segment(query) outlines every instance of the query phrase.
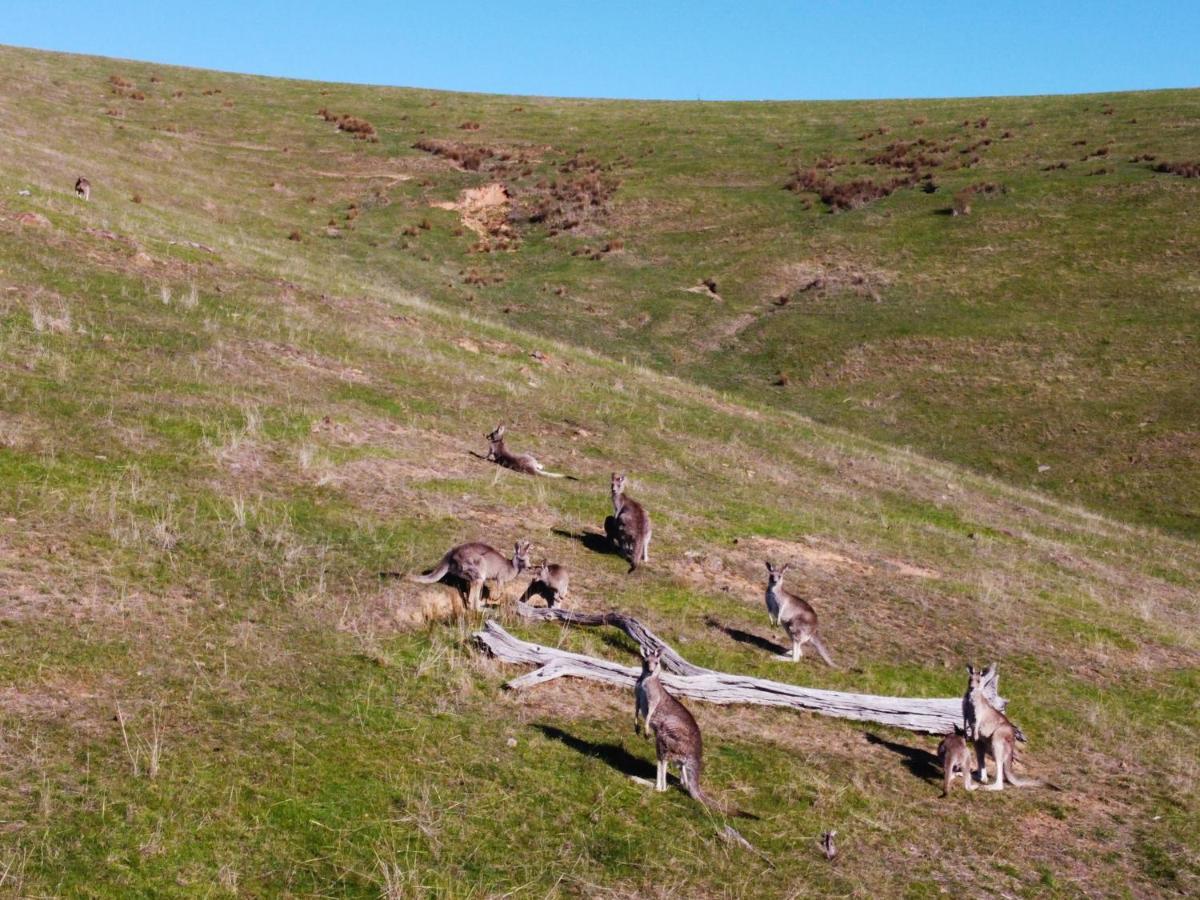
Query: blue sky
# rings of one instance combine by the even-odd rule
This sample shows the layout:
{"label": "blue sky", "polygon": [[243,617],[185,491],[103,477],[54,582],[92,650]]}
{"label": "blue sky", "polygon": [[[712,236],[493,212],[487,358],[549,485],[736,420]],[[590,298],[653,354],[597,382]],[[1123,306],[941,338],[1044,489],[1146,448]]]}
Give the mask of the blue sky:
{"label": "blue sky", "polygon": [[12,2],[0,0],[0,43],[97,54],[243,72],[328,80],[521,94],[686,99],[827,99],[1032,94],[1200,86],[1200,0],[1171,3],[1055,0],[978,3],[690,2],[560,2],[445,0],[340,3],[245,2]]}

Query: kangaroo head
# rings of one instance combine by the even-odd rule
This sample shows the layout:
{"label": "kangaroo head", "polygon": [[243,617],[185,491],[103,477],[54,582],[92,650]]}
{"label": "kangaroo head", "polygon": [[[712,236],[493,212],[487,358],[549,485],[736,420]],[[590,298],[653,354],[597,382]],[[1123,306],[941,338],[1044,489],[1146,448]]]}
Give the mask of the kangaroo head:
{"label": "kangaroo head", "polygon": [[791,563],[785,563],[781,566],[777,566],[769,561],[764,561],[768,572],[769,586],[775,586],[781,582],[784,574],[790,567]]}
{"label": "kangaroo head", "polygon": [[995,668],[995,663],[982,670],[978,670],[972,665],[967,665],[968,677],[968,693],[972,695],[978,694],[986,699],[986,693],[985,689],[988,682],[993,676]]}
{"label": "kangaroo head", "polygon": [[515,545],[514,551],[513,564],[518,572],[522,571],[529,567],[529,556],[531,545],[529,541],[518,541]]}
{"label": "kangaroo head", "polygon": [[493,431],[488,434],[488,440],[492,443],[497,443],[503,439],[506,430],[504,425],[500,424]]}
{"label": "kangaroo head", "polygon": [[614,495],[620,494],[624,491],[627,481],[625,474],[613,473],[611,481],[611,490]]}
{"label": "kangaroo head", "polygon": [[657,646],[649,647],[643,645],[641,649],[641,653],[643,660],[643,671],[646,673],[653,673],[659,670],[661,658],[661,648]]}
{"label": "kangaroo head", "polygon": [[550,576],[549,565],[547,562],[543,562],[539,567],[537,573],[537,579],[543,582],[547,582]]}

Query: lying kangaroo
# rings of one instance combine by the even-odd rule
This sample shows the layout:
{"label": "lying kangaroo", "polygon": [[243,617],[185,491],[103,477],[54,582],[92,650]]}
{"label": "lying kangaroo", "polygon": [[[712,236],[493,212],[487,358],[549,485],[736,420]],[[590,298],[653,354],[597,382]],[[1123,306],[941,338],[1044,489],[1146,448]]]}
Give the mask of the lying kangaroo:
{"label": "lying kangaroo", "polygon": [[505,427],[502,423],[488,435],[489,447],[486,459],[506,468],[526,474],[554,478],[572,478],[570,476],[545,470],[542,464],[533,456],[527,453],[515,454],[508,450],[504,442]]}
{"label": "lying kangaroo", "polygon": [[[1015,746],[1018,731],[1004,714],[995,708],[987,697],[984,686],[994,674],[995,665],[981,672],[969,664],[967,668],[969,677],[967,694],[964,702],[970,709],[970,714],[966,718],[966,736],[975,742],[978,780],[989,790],[1002,790],[1005,781],[1016,787],[1045,786],[1040,780],[1016,778],[1012,770],[1015,759]],[[990,754],[997,764],[995,781],[989,784],[985,757]]]}
{"label": "lying kangaroo", "polygon": [[627,482],[626,475],[613,473],[611,484],[611,495],[615,514],[606,518],[604,523],[606,535],[616,545],[622,556],[628,560],[632,572],[643,562],[649,562],[648,550],[652,533],[652,528],[649,516],[641,504],[624,494]]}
{"label": "lying kangaroo", "polygon": [[78,177],[74,187],[75,194],[86,201],[90,199],[90,191],[91,187],[90,182],[86,177]]}
{"label": "lying kangaroo", "polygon": [[723,806],[705,794],[700,786],[702,767],[702,739],[699,727],[691,713],[662,686],[660,678],[661,649],[642,647],[642,671],[635,687],[635,734],[649,736],[645,729],[652,731],[655,738],[657,766],[656,791],[667,791],[668,764],[673,763],[679,765],[681,783],[689,795],[709,808],[722,812],[727,811]]}
{"label": "lying kangaroo", "polygon": [[802,655],[802,646],[806,643],[811,643],[826,664],[836,667],[819,636],[817,614],[808,602],[783,588],[781,583],[784,574],[790,566],[790,562],[778,567],[766,560],[768,578],[765,600],[771,622],[782,626],[792,640],[792,650],[790,654],[784,654],[780,657],[797,663]]}
{"label": "lying kangaroo", "polygon": [[569,589],[569,573],[565,566],[543,562],[522,598],[526,600],[535,595],[543,596],[546,600],[548,606],[552,608],[565,602]]}
{"label": "lying kangaroo", "polygon": [[481,594],[484,583],[490,581],[499,586],[506,584],[527,568],[530,545],[528,541],[518,541],[515,546],[514,556],[511,561],[506,559],[496,550],[484,543],[474,542],[458,545],[446,553],[436,567],[427,574],[412,576],[413,580],[422,583],[436,583],[448,574],[467,581],[469,585],[467,602],[470,609],[475,610],[481,608]]}
{"label": "lying kangaroo", "polygon": [[976,787],[972,779],[972,754],[962,727],[955,726],[955,731],[944,736],[937,749],[937,755],[944,774],[944,784],[942,796],[945,797],[949,795],[953,779],[961,774],[967,791],[973,791]]}

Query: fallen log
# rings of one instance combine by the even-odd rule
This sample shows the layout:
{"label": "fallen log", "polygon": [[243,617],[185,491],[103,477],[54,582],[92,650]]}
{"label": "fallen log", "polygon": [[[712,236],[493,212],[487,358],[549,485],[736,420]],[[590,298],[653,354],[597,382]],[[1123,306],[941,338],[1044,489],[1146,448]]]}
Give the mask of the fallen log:
{"label": "fallen log", "polygon": [[[700,668],[687,662],[637,621],[620,613],[584,613],[556,609],[546,610],[519,603],[517,612],[525,618],[591,625],[613,625],[625,631],[640,644],[663,647],[664,667],[669,670],[661,680],[675,695],[720,704],[744,703],[784,707],[858,721],[874,722],[913,731],[937,734],[950,732],[963,721],[962,698],[913,698],[878,696],[810,688]],[[473,637],[494,656],[504,662],[537,666],[535,670],[508,682],[508,687],[520,691],[567,675],[631,689],[640,673],[640,667],[628,667],[615,662],[529,642],[514,636],[493,620],[488,620]]]}

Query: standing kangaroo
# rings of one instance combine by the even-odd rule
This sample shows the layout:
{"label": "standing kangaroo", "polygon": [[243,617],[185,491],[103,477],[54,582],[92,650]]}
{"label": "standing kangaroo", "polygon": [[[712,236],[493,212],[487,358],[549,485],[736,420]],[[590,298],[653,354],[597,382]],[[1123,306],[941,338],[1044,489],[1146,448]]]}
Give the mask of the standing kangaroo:
{"label": "standing kangaroo", "polygon": [[808,602],[782,587],[782,579],[790,564],[777,567],[767,560],[768,580],[765,597],[766,605],[771,622],[782,626],[792,640],[792,652],[779,657],[796,662],[802,657],[802,645],[810,643],[829,667],[836,667],[819,636],[817,614]]}
{"label": "standing kangaroo", "polygon": [[548,607],[552,608],[563,603],[567,597],[569,589],[569,573],[565,566],[542,562],[522,599],[527,600],[535,595],[545,597]]}
{"label": "standing kangaroo", "polygon": [[[1016,787],[1041,786],[1045,783],[1034,779],[1017,778],[1012,772],[1018,729],[989,701],[984,687],[994,674],[995,665],[981,672],[968,664],[968,687],[963,707],[970,712],[966,717],[966,736],[975,742],[978,780],[989,790],[1002,790],[1005,781]],[[988,783],[986,756],[990,754],[996,762],[996,774],[994,782]]]}
{"label": "standing kangaroo", "polygon": [[91,187],[90,182],[86,177],[78,177],[74,187],[75,194],[86,201],[90,199],[90,191]]}
{"label": "standing kangaroo", "polygon": [[505,559],[498,551],[486,544],[478,542],[466,543],[453,548],[445,554],[437,566],[427,574],[412,576],[412,580],[422,583],[436,583],[448,574],[467,581],[469,585],[468,598],[468,607],[473,610],[481,608],[481,593],[485,582],[490,581],[499,586],[506,584],[527,568],[530,545],[528,541],[520,541],[516,543],[512,560]]}
{"label": "standing kangaroo", "polygon": [[663,792],[667,790],[668,765],[675,762],[680,768],[680,781],[689,795],[707,807],[722,812],[726,811],[721,805],[706,795],[700,787],[702,768],[702,739],[699,727],[691,713],[662,686],[660,678],[661,649],[642,647],[642,671],[635,687],[635,734],[648,736],[647,728],[654,734],[657,764],[656,791]]}
{"label": "standing kangaroo", "polygon": [[948,797],[954,777],[962,775],[967,791],[973,791],[976,787],[972,779],[972,756],[963,728],[956,726],[954,732],[944,736],[937,749],[937,755],[944,774],[943,797]]}
{"label": "standing kangaroo", "polygon": [[515,471],[536,476],[555,478],[569,478],[570,476],[545,470],[542,464],[533,456],[527,453],[515,454],[508,450],[504,442],[505,427],[502,423],[488,435],[489,447],[486,459],[495,462],[501,466]]}
{"label": "standing kangaroo", "polygon": [[650,517],[640,503],[624,494],[627,483],[626,475],[613,473],[611,484],[611,493],[614,515],[606,517],[604,525],[606,534],[630,564],[630,572],[634,571],[641,562],[649,562],[648,550],[652,533]]}

